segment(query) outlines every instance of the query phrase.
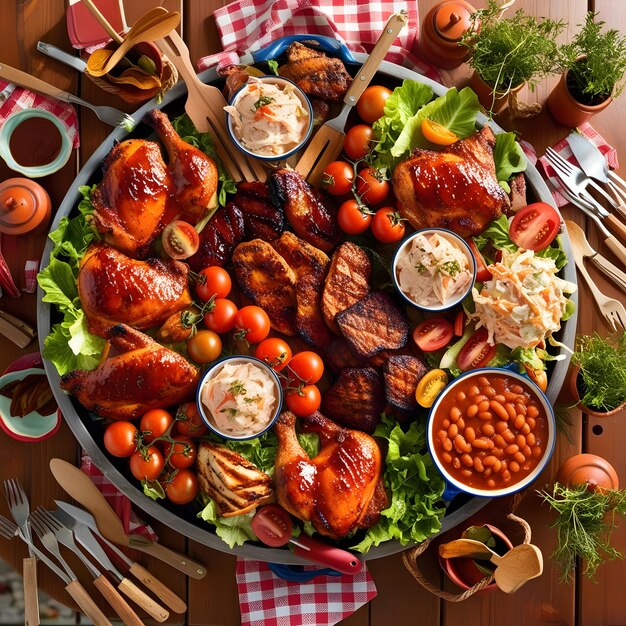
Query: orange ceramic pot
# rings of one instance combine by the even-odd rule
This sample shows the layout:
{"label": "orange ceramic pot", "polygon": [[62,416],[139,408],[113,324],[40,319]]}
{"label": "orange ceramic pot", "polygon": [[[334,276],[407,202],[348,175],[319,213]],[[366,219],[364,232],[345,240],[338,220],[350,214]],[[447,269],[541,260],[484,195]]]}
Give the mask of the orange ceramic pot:
{"label": "orange ceramic pot", "polygon": [[600,489],[619,489],[619,479],[616,471],[612,465],[602,457],[592,454],[585,453],[573,456],[564,462],[560,467],[557,474],[556,480],[563,485],[568,486],[575,486],[587,484],[589,488],[593,490]]}
{"label": "orange ceramic pot", "polygon": [[476,94],[482,107],[494,114],[499,113],[508,103],[509,97],[511,93],[516,93],[520,91],[524,85],[523,83],[506,92],[496,92],[494,98],[493,87],[489,85],[475,72],[471,76],[469,85]]}
{"label": "orange ceramic pot", "polygon": [[572,398],[577,404],[580,409],[587,415],[599,418],[603,418],[613,416],[625,408],[626,408],[626,399],[619,405],[612,410],[603,412],[595,410],[582,404],[581,399],[580,391],[582,384],[582,377],[580,374],[580,366],[571,366],[568,372],[568,376],[569,390]]}
{"label": "orange ceramic pot", "polygon": [[26,178],[13,178],[3,181],[0,185],[0,232],[12,235],[23,235],[33,232],[40,232],[46,228],[51,215],[51,202],[48,194],[43,187],[34,181]]}

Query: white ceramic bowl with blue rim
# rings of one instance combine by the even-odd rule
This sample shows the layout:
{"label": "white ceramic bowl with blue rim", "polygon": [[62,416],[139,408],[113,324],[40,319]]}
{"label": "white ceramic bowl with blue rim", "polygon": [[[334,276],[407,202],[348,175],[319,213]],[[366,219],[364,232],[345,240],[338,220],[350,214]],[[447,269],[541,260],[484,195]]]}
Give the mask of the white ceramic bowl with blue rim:
{"label": "white ceramic bowl with blue rim", "polygon": [[[482,497],[496,497],[509,495],[521,490],[536,480],[545,468],[551,457],[554,450],[556,433],[556,424],[553,409],[544,393],[526,376],[504,368],[481,368],[464,373],[456,378],[441,391],[430,409],[427,427],[427,441],[430,453],[436,466],[447,482],[448,487],[446,491],[453,495],[460,492]],[[545,412],[547,424],[547,440],[542,443],[543,454],[534,469],[521,480],[503,488],[495,489],[482,489],[466,485],[450,474],[443,462],[439,459],[434,441],[436,437],[434,419],[443,400],[453,394],[458,393],[458,385],[470,378],[489,377],[489,375],[498,375],[513,379],[532,395],[542,407]]]}
{"label": "white ceramic bowl with blue rim", "polygon": [[[72,142],[65,126],[55,115],[46,110],[40,109],[23,109],[12,114],[5,121],[0,131],[0,155],[11,169],[29,178],[36,178],[49,175],[61,169],[69,160],[72,150]],[[35,117],[43,118],[52,122],[59,132],[61,139],[61,145],[58,155],[49,163],[32,167],[21,165],[13,158],[10,148],[10,138],[16,127],[26,120]]]}
{"label": "white ceramic bowl with blue rim", "polygon": [[[259,77],[255,79],[264,83],[276,85],[281,88],[289,85],[304,107],[308,112],[309,118],[309,122],[303,137],[297,145],[286,153],[274,155],[262,155],[247,149],[236,135],[233,126],[233,116],[227,112],[227,127],[230,137],[233,142],[241,151],[250,156],[265,161],[276,161],[286,159],[293,155],[302,148],[309,138],[311,134],[313,126],[313,110],[310,101],[306,95],[293,81],[279,76],[268,75]],[[237,101],[243,94],[250,83],[246,83],[234,94],[229,103],[230,106],[236,106]]]}
{"label": "white ceramic bowl with blue rim", "polygon": [[[457,305],[469,294],[476,279],[476,262],[469,246],[464,239],[450,230],[437,228],[427,228],[414,232],[402,241],[396,250],[392,263],[392,277],[396,290],[407,303],[412,306],[426,311],[437,312],[445,311]],[[415,238],[419,235],[430,235],[432,234],[438,234],[446,239],[456,247],[463,252],[468,260],[470,272],[472,273],[472,278],[467,289],[462,292],[457,298],[448,301],[444,304],[427,305],[418,303],[399,287],[397,264],[401,258],[409,253],[409,250]]]}
{"label": "white ceramic bowl with blue rim", "polygon": [[[217,361],[210,367],[206,371],[202,376],[199,382],[196,394],[196,406],[203,421],[210,430],[221,438],[230,440],[241,441],[252,439],[260,436],[272,428],[275,422],[280,414],[283,402],[283,390],[279,379],[275,371],[271,368],[263,361],[255,357],[244,355],[237,355],[223,358]],[[275,389],[276,404],[269,421],[266,426],[257,432],[240,436],[236,436],[222,431],[216,426],[201,400],[201,393],[205,383],[218,374],[226,364],[237,365],[251,363],[263,369],[270,377],[274,383]]]}

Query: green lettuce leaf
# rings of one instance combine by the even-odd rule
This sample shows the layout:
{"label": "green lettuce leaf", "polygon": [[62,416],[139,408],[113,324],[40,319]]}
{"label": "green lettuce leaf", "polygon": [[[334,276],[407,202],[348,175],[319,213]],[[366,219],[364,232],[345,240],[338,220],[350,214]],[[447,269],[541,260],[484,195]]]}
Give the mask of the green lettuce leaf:
{"label": "green lettuce leaf", "polygon": [[[403,81],[402,85],[394,89],[392,95],[387,99],[384,109],[384,115],[382,119],[386,118],[390,128],[398,134],[402,131],[406,123],[426,104],[432,100],[434,94],[431,88],[425,84],[412,80],[408,79]],[[375,128],[378,121],[373,124]]]}
{"label": "green lettuce leaf", "polygon": [[269,68],[272,73],[276,75],[279,75],[278,69],[279,65],[277,61],[275,59],[271,59],[267,61]]}
{"label": "green lettuce leaf", "polygon": [[527,164],[526,158],[519,144],[516,140],[515,134],[511,132],[496,134],[496,142],[493,155],[496,168],[496,176],[501,187],[509,194],[511,190],[508,182],[514,174],[525,171]]}
{"label": "green lettuce leaf", "polygon": [[68,263],[60,261],[53,257],[48,265],[45,269],[38,273],[37,280],[39,285],[45,293],[42,299],[43,302],[54,304],[63,312],[74,308],[74,301],[78,296],[78,292],[76,278],[72,268]]}
{"label": "green lettuce leaf", "polygon": [[219,517],[216,503],[211,499],[206,497],[207,503],[205,507],[197,516],[207,522],[215,526],[217,535],[232,548],[242,544],[249,540],[258,540],[252,529],[251,522],[255,512],[235,516],[228,518]]}
{"label": "green lettuce leaf", "polygon": [[496,249],[505,249],[511,252],[517,251],[518,247],[510,238],[509,233],[509,225],[507,215],[502,215],[500,218],[490,223],[484,231],[479,235],[473,237],[475,243],[479,250],[483,250],[489,243]]}
{"label": "green lettuce leaf", "polygon": [[559,233],[551,245],[538,252],[534,253],[539,257],[553,259],[558,270],[562,269],[567,264],[568,260],[562,244],[562,237]]}
{"label": "green lettuce leaf", "polygon": [[300,433],[296,435],[301,446],[310,458],[314,458],[319,454],[320,448],[320,444],[319,435],[316,433]]}
{"label": "green lettuce leaf", "polygon": [[275,457],[277,450],[278,441],[276,436],[272,431],[268,431],[260,437],[243,441],[231,440],[222,441],[221,439],[215,439],[220,443],[240,454],[256,466],[260,470],[270,475],[273,475]]}

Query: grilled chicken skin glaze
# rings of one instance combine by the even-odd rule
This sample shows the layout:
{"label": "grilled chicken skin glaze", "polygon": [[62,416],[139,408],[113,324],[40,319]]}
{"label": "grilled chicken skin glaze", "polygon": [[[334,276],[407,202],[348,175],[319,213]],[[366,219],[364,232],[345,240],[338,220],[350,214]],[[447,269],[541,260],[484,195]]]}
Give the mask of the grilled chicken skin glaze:
{"label": "grilled chicken skin glaze", "polygon": [[61,388],[76,397],[81,404],[101,417],[119,420],[131,420],[137,418],[150,409],[169,407],[193,398],[199,379],[199,371],[181,355],[159,344],[146,335],[121,323],[108,329],[104,337],[110,341],[110,349],[105,348],[103,360],[95,371],[74,370],[61,377]]}
{"label": "grilled chicken skin glaze", "polygon": [[319,434],[321,445],[320,453],[311,460],[299,444],[295,430],[296,416],[287,410],[280,415],[274,428],[279,441],[275,464],[275,489],[278,503],[289,512],[303,521],[311,521],[318,533],[334,538],[340,538],[359,528],[369,528],[377,522],[388,501],[381,476],[382,468],[382,455],[375,440],[366,433],[341,427],[318,412],[300,420],[303,432],[315,432]]}

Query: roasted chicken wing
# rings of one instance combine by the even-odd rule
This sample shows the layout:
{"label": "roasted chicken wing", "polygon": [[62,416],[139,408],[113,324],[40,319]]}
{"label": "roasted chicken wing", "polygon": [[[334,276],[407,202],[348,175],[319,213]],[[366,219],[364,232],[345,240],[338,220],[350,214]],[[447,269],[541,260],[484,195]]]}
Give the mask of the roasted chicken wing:
{"label": "roasted chicken wing", "polygon": [[180,354],[162,346],[143,333],[120,323],[108,329],[106,336],[110,343],[110,350],[96,370],[90,371],[77,370],[69,372],[61,378],[61,388],[75,396],[84,407],[101,417],[119,420],[131,420],[137,418],[150,409],[169,407],[193,398],[199,379],[199,371]]}
{"label": "roasted chicken wing", "polygon": [[275,486],[277,499],[280,505],[299,519],[311,522],[318,533],[334,538],[340,538],[359,528],[368,528],[378,521],[381,510],[387,506],[387,497],[381,477],[382,457],[379,447],[373,438],[365,433],[341,427],[317,412],[300,420],[303,431],[319,433],[321,448],[317,456],[311,460],[299,443],[295,432],[296,416],[288,411],[281,414],[274,428],[279,441],[275,464]]}

